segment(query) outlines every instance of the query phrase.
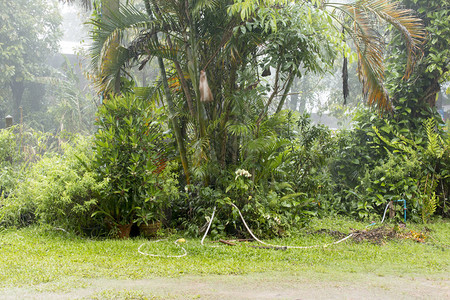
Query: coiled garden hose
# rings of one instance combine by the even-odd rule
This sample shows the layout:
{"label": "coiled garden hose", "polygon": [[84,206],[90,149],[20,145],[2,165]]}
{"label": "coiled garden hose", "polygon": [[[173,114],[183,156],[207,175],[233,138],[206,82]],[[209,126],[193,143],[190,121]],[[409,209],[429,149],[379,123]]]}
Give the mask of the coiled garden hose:
{"label": "coiled garden hose", "polygon": [[[143,255],[152,257],[156,257],[175,258],[179,258],[183,257],[187,255],[187,252],[185,248],[179,245],[179,243],[185,242],[185,240],[181,238],[173,242],[178,246],[176,247],[181,247],[184,253],[180,255],[161,255],[148,253],[141,251],[141,247],[145,245],[146,243],[141,244],[138,249],[138,252]],[[154,243],[166,240],[164,239],[160,240],[157,240],[152,243]]]}

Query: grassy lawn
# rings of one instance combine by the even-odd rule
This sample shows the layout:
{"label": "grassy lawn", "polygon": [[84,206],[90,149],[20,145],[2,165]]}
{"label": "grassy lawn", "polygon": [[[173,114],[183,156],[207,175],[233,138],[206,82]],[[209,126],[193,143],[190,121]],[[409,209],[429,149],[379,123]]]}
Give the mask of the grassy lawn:
{"label": "grassy lawn", "polygon": [[[278,250],[253,248],[242,246],[230,246],[219,243],[206,243],[202,246],[199,239],[186,238],[184,246],[188,253],[184,258],[166,258],[145,256],[138,253],[139,246],[145,243],[141,248],[143,252],[168,255],[178,255],[184,253],[172,242],[183,236],[179,235],[169,236],[166,241],[156,242],[140,238],[126,240],[84,239],[71,234],[48,227],[32,227],[21,229],[3,229],[0,233],[0,288],[35,286],[45,284],[53,290],[66,290],[82,287],[86,280],[107,279],[143,279],[161,277],[233,275],[246,275],[266,273],[281,273],[295,276],[302,274],[309,277],[332,278],[338,275],[348,278],[360,274],[369,274],[377,276],[412,276],[416,274],[448,278],[450,257],[449,253],[450,237],[450,225],[448,221],[440,221],[428,225],[426,243],[419,243],[410,239],[401,239],[386,240],[379,244],[365,241],[355,242],[350,239],[342,243],[324,248]],[[308,227],[286,238],[268,241],[273,244],[292,245],[311,245],[329,243],[340,239],[327,233],[317,233],[319,229],[324,229],[350,233],[352,229],[364,229],[366,224],[339,218],[333,219],[314,219]],[[424,225],[408,225],[404,231],[424,231]]]}

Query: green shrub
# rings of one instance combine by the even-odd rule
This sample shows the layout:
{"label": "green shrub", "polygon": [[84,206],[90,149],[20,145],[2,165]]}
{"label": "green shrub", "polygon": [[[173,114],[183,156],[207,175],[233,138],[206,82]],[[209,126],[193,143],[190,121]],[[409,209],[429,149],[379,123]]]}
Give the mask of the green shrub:
{"label": "green shrub", "polygon": [[[241,154],[241,164],[237,166],[230,165],[228,169],[220,170],[214,179],[215,185],[207,187],[200,183],[190,185],[179,200],[174,213],[177,224],[194,235],[202,234],[206,227],[206,223],[213,210],[213,206],[217,207],[216,219],[211,226],[211,236],[231,234],[245,236],[249,236],[236,210],[231,207],[230,202],[238,206],[241,210],[248,224],[256,235],[267,237],[284,235],[290,230],[304,225],[312,215],[316,214],[323,200],[329,197],[328,186],[330,182],[327,163],[334,150],[331,131],[323,126],[313,125],[308,115],[284,111],[276,115],[271,116],[260,132],[259,136],[253,139],[247,137],[242,143]],[[240,132],[236,125],[233,130]]]}
{"label": "green shrub", "polygon": [[[448,187],[450,183],[449,169],[450,155],[450,138],[437,127],[435,119],[431,118],[423,121],[422,126],[425,138],[417,137],[414,139],[409,139],[396,130],[391,126],[394,138],[386,138],[376,127],[374,130],[387,151],[389,156],[389,160],[379,168],[378,180],[371,180],[376,184],[380,185],[380,181],[384,181],[377,189],[379,191],[378,198],[382,198],[388,201],[401,198],[406,199],[409,204],[410,213],[413,218],[421,218],[424,223],[433,215],[439,205],[445,215],[445,201],[448,191],[443,187]],[[370,184],[366,181],[367,191],[371,192],[376,189],[370,188]],[[386,126],[390,126],[387,121]]]}
{"label": "green shrub", "polygon": [[96,206],[96,215],[104,217],[104,224],[112,228],[132,223],[136,220],[136,214],[138,210],[145,209],[152,210],[155,215],[159,214],[163,206],[166,205],[164,197],[156,197],[159,189],[157,189],[159,169],[167,160],[166,153],[169,147],[163,140],[165,137],[163,124],[155,110],[147,101],[138,98],[131,94],[109,98],[99,107],[97,123],[98,130],[95,136],[95,153],[93,161],[93,169],[100,180],[104,178],[106,182],[100,200]]}
{"label": "green shrub", "polygon": [[[0,186],[5,194],[9,192],[13,189],[17,179],[20,175],[20,162],[21,156],[19,153],[19,148],[17,144],[17,138],[14,133],[15,127],[7,129],[1,129],[0,132]],[[2,196],[0,193],[0,200]]]}
{"label": "green shrub", "polygon": [[343,214],[355,216],[359,218],[372,218],[375,214],[381,217],[388,201],[406,199],[409,220],[426,222],[436,211],[444,216],[449,212],[445,202],[448,197],[448,187],[450,183],[449,168],[449,135],[442,131],[433,118],[423,121],[421,127],[412,131],[404,127],[403,123],[390,119],[381,119],[376,114],[369,118],[370,114],[364,113],[358,116],[356,126],[350,131],[343,132],[339,137],[337,154],[331,165],[335,188],[335,196],[329,206],[334,210]]}
{"label": "green shrub", "polygon": [[105,184],[97,181],[94,173],[87,170],[85,166],[89,165],[93,155],[91,139],[80,136],[72,142],[62,144],[63,154],[49,153],[30,167],[22,181],[18,183],[14,192],[5,202],[5,214],[4,225],[24,226],[34,222],[45,223],[82,233],[90,233],[96,228],[95,220],[91,218],[99,194]]}

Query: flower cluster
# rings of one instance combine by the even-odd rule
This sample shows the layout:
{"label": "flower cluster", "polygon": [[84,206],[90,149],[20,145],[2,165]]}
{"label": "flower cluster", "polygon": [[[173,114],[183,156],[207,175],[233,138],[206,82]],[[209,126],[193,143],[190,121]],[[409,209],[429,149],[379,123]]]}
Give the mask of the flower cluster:
{"label": "flower cluster", "polygon": [[235,172],[236,175],[235,179],[236,181],[239,176],[244,176],[248,178],[252,176],[247,170],[243,169],[237,169]]}
{"label": "flower cluster", "polygon": [[[281,220],[277,217],[279,216],[275,216],[274,218],[273,216],[274,221],[278,224],[281,224]],[[263,217],[268,220],[271,219],[271,215],[269,214],[264,214]]]}

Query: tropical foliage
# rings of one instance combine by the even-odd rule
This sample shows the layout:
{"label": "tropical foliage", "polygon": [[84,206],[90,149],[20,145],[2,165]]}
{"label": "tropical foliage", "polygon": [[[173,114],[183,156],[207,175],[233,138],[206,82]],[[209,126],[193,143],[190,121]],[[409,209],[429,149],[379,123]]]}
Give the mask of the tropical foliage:
{"label": "tropical foliage", "polygon": [[449,1],[409,1],[403,1],[407,7],[417,10],[424,23],[427,33],[427,42],[423,48],[423,58],[417,66],[417,70],[409,80],[402,80],[397,62],[405,62],[404,48],[398,42],[398,37],[395,36],[392,45],[389,68],[388,67],[387,85],[392,94],[396,112],[396,119],[402,122],[402,126],[414,130],[420,127],[423,120],[432,117],[436,114],[435,107],[441,88],[441,84],[449,79],[449,49],[450,33],[448,25],[449,19]]}
{"label": "tropical foliage", "polygon": [[95,179],[95,174],[86,170],[80,160],[91,161],[93,153],[90,140],[81,136],[68,142],[63,143],[63,154],[47,151],[47,155],[39,160],[30,167],[19,173],[20,177],[14,181],[15,185],[10,191],[9,197],[3,200],[3,218],[2,223],[6,225],[25,226],[36,222],[48,224],[73,230],[81,234],[93,232],[97,224],[91,217],[94,205],[97,200],[102,184]]}
{"label": "tropical foliage", "polygon": [[[117,88],[127,68],[134,64],[143,67],[148,60],[154,57],[161,61],[159,68],[169,75],[162,75],[163,87],[171,115],[185,107],[189,113],[182,120],[176,113],[173,117],[181,128],[193,128],[194,132],[187,144],[196,145],[190,165],[207,183],[212,174],[210,164],[225,166],[233,157],[237,157],[236,140],[241,138],[237,132],[229,132],[231,126],[244,125],[247,117],[251,119],[253,134],[258,138],[262,124],[270,108],[280,111],[286,97],[276,97],[287,93],[300,65],[304,67],[304,72],[317,72],[333,62],[333,55],[339,47],[340,31],[327,30],[331,24],[336,29],[336,25],[327,10],[307,3],[274,5],[263,2],[258,8],[250,2],[208,2],[160,3],[156,1],[145,1],[145,13],[132,6],[124,6],[112,16],[93,19],[92,24],[96,27],[93,32],[92,65],[100,86],[105,92],[112,91],[118,92]],[[369,22],[372,13],[378,17],[396,23],[408,39],[409,58],[406,71],[408,76],[416,57],[416,49],[424,33],[418,19],[411,17],[409,12],[387,2],[376,3],[360,1],[353,5],[334,6],[354,17],[353,24],[357,31],[350,31],[350,27],[345,27],[357,43],[360,56],[360,73],[369,96],[369,103],[377,103],[382,110],[388,108],[387,95],[381,86],[382,64],[381,40]],[[206,69],[215,100],[211,104],[199,102],[198,77],[201,69]],[[188,135],[174,126],[175,135],[186,175],[189,179],[190,170],[183,150],[186,146],[186,139],[180,139]],[[273,68],[276,75],[272,86],[264,86],[258,71]],[[166,68],[162,59],[171,60],[174,68]],[[162,33],[160,42],[157,32]],[[169,85],[169,79],[174,81]]]}
{"label": "tropical foliage", "polygon": [[[226,234],[246,236],[246,230],[231,204],[237,205],[245,215],[251,228],[260,236],[284,235],[305,223],[311,215],[344,214],[362,218],[377,218],[391,200],[405,199],[409,220],[429,221],[434,212],[444,216],[448,213],[449,160],[448,134],[443,131],[430,106],[430,94],[422,88],[433,80],[439,83],[447,77],[446,56],[438,57],[445,47],[446,31],[435,14],[411,5],[429,17],[423,22],[410,10],[395,2],[385,0],[335,4],[324,1],[243,0],[215,1],[171,1],[146,0],[123,3],[116,9],[96,6],[90,23],[92,40],[90,74],[102,100],[96,119],[96,132],[92,142],[80,139],[79,146],[67,146],[56,136],[58,147],[46,155],[33,155],[17,158],[18,164],[30,169],[21,180],[8,183],[11,196],[1,199],[7,208],[4,224],[24,224],[38,221],[71,228],[81,233],[105,233],[120,226],[161,220],[168,227],[183,229],[192,234],[205,232],[211,214],[215,211],[217,217],[211,225],[212,236]],[[347,63],[356,57],[356,72],[362,84],[364,100],[371,107],[355,110],[352,128],[335,132],[323,126],[314,125],[308,115],[284,109],[288,105],[291,89],[300,81],[307,84],[309,74],[323,74],[335,69],[336,62],[343,63],[344,98],[353,95],[346,92]],[[51,111],[64,126],[73,131],[82,129],[88,114],[87,96],[74,92],[75,88],[67,84],[54,95],[59,104]],[[137,87],[134,75],[153,66],[152,59],[156,61],[160,76],[148,86]],[[206,101],[202,94],[206,83],[214,96]],[[4,141],[18,138],[12,131],[6,131]],[[420,88],[413,94],[408,87],[415,81]],[[390,68],[385,72],[384,62],[387,55]],[[425,27],[435,35],[426,36]],[[414,111],[411,121],[407,115]],[[44,138],[42,144],[51,144]]]}

